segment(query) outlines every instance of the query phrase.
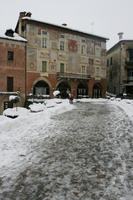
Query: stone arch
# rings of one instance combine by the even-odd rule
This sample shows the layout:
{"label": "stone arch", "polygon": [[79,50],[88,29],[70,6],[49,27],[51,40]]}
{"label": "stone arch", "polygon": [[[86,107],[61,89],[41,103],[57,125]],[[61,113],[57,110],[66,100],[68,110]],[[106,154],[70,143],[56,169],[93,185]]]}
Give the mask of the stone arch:
{"label": "stone arch", "polygon": [[86,83],[82,82],[80,82],[77,87],[77,98],[89,97],[88,96],[88,87]]}
{"label": "stone arch", "polygon": [[33,83],[33,88],[34,86],[37,82],[42,81],[46,82],[49,86],[51,89],[52,87],[52,86],[50,82],[45,78],[44,77],[40,77],[36,79]]}
{"label": "stone arch", "polygon": [[61,91],[60,92],[61,99],[62,98],[68,98],[69,91],[70,93],[71,91],[71,87],[68,81],[61,81],[57,84],[56,89],[57,90]]}
{"label": "stone arch", "polygon": [[99,83],[96,83],[96,85],[95,83],[93,87],[92,98],[101,98],[102,96],[102,88],[100,84]]}
{"label": "stone arch", "polygon": [[43,79],[39,79],[35,81],[33,85],[33,94],[36,95],[50,95],[50,87],[47,81]]}

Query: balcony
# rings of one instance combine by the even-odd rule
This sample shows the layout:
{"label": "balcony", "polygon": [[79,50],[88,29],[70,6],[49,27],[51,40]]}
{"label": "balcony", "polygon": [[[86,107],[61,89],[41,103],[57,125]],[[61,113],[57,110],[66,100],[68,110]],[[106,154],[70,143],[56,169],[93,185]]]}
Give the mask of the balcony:
{"label": "balcony", "polygon": [[70,79],[86,80],[89,80],[91,78],[90,75],[83,74],[79,73],[73,73],[63,72],[65,73],[61,72],[57,72],[57,78]]}
{"label": "balcony", "polygon": [[127,76],[127,81],[129,82],[133,82],[133,76],[129,76],[128,78]]}
{"label": "balcony", "polygon": [[126,66],[125,67],[129,69],[130,67],[130,69],[133,68],[133,60],[126,60],[125,62]]}

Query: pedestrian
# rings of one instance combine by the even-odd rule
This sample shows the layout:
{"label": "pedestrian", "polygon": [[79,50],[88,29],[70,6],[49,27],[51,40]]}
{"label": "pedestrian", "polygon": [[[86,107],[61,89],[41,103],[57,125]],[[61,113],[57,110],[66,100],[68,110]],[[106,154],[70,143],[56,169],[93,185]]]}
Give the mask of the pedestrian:
{"label": "pedestrian", "polygon": [[71,93],[69,93],[69,103],[72,104],[73,104],[73,97]]}

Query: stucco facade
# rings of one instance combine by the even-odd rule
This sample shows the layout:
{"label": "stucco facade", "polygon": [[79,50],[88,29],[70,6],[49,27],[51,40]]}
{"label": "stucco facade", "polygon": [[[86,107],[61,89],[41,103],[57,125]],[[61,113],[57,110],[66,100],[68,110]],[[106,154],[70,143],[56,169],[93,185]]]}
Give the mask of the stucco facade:
{"label": "stucco facade", "polygon": [[24,105],[25,97],[25,75],[26,77],[25,53],[26,43],[22,38],[22,42],[20,38],[19,39],[19,40],[13,36],[6,36],[4,33],[4,37],[0,35],[0,113],[3,111],[4,107],[4,102],[9,100],[9,96],[14,94],[20,96],[20,105]]}
{"label": "stucco facade", "polygon": [[75,98],[80,97],[104,97],[106,90],[106,38],[85,33],[75,30],[70,29],[65,26],[59,26],[43,22],[38,21],[31,18],[31,13],[21,12],[16,28],[16,32],[18,32],[21,36],[26,38],[28,42],[27,43],[26,57],[27,63],[26,62],[27,74],[27,94],[42,95],[50,95],[50,97],[53,97],[53,91],[59,89],[63,98],[67,96],[68,90],[72,93]]}
{"label": "stucco facade", "polygon": [[126,94],[131,97],[133,97],[133,40],[121,40],[109,50],[108,49],[107,56],[107,91],[111,93],[115,94],[119,96]]}

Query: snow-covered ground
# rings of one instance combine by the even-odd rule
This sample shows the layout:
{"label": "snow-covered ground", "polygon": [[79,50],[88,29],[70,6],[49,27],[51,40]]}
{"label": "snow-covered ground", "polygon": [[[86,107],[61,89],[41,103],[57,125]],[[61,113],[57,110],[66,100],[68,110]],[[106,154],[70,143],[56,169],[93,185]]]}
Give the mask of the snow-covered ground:
{"label": "snow-covered ground", "polygon": [[[70,105],[68,100],[64,100],[54,99],[53,100],[49,100],[45,101],[45,104],[34,104],[30,106],[31,108],[30,110],[23,108],[19,107],[11,109],[8,109],[4,111],[3,115],[0,115],[0,176],[7,176],[11,174],[12,172],[12,174],[19,172],[21,160],[23,160],[23,158],[27,153],[28,150],[29,152],[29,146],[33,143],[38,139],[40,134],[43,133],[44,135],[44,130],[48,128],[47,127],[50,121],[51,116],[65,112],[70,110],[74,108],[74,105]],[[10,118],[6,116],[19,116],[16,118]],[[47,133],[44,137],[48,137]]]}
{"label": "snow-covered ground", "polygon": [[[18,173],[22,170],[22,168],[30,164],[29,160],[22,165],[24,158],[27,154],[27,152],[30,152],[30,148],[39,138],[43,133],[43,138],[47,137],[51,137],[55,133],[51,133],[45,132],[50,123],[52,115],[62,114],[61,113],[69,111],[75,108],[75,104],[69,104],[69,100],[51,99],[53,100],[48,100],[43,104],[34,104],[30,106],[30,110],[23,108],[17,107],[19,108],[7,109],[0,117],[0,173],[0,177],[10,177],[11,174],[14,175]],[[126,114],[133,123],[133,100],[122,100],[113,98],[111,99],[86,99],[74,100],[74,103],[79,102],[84,102],[102,103],[104,102],[110,104],[114,104],[120,107]],[[13,119],[8,117],[8,115],[17,116],[19,117]],[[25,159],[30,159],[30,156],[35,157],[34,156],[34,152],[30,155]]]}

